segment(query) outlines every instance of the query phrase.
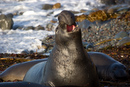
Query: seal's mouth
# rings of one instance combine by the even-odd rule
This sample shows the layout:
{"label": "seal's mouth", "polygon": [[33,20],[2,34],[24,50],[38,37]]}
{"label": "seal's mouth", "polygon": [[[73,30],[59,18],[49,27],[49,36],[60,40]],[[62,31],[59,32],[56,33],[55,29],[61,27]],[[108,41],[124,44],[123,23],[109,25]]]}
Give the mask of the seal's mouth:
{"label": "seal's mouth", "polygon": [[76,26],[74,25],[67,25],[67,32],[70,32],[74,30]]}

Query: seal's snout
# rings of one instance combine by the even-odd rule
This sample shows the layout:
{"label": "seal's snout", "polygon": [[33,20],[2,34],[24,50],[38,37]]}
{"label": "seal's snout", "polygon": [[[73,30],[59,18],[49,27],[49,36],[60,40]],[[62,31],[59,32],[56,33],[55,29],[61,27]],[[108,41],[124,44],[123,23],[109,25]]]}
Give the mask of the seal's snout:
{"label": "seal's snout", "polygon": [[126,71],[125,71],[122,69],[121,69],[115,72],[115,78],[118,79],[126,79],[127,78],[127,74]]}
{"label": "seal's snout", "polygon": [[117,79],[126,79],[127,75],[126,71],[126,67],[122,65],[121,66],[117,65],[115,65],[114,70],[114,77]]}

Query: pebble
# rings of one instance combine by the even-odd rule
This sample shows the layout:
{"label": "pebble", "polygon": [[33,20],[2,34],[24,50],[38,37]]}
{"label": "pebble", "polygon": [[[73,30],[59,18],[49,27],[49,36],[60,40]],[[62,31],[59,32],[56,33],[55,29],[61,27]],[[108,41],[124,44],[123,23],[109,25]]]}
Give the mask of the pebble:
{"label": "pebble", "polygon": [[88,44],[88,42],[86,42],[82,41],[83,46],[87,46]]}
{"label": "pebble", "polygon": [[35,30],[45,30],[45,28],[43,26],[39,25],[36,27],[35,26]]}
{"label": "pebble", "polygon": [[122,46],[126,44],[127,46],[127,44],[130,45],[130,37],[124,37],[124,38],[119,41],[118,41],[116,45],[118,46]]}
{"label": "pebble", "polygon": [[24,50],[20,53],[23,54],[33,54],[34,52],[35,51],[31,50],[30,51],[27,49]]}
{"label": "pebble", "polygon": [[81,9],[80,12],[82,13],[86,13],[88,11],[85,9]]}
{"label": "pebble", "polygon": [[23,54],[29,54],[29,51],[26,49],[21,52]]}
{"label": "pebble", "polygon": [[51,12],[50,12],[46,15],[49,16],[55,12],[53,11]]}
{"label": "pebble", "polygon": [[25,27],[24,30],[30,30],[30,29],[34,30],[36,28],[32,26],[27,26],[29,27]]}
{"label": "pebble", "polygon": [[90,48],[94,48],[94,44],[93,43],[89,43],[86,47],[86,49]]}
{"label": "pebble", "polygon": [[54,28],[54,27],[53,23],[48,23],[46,26],[46,30],[48,31],[52,31]]}
{"label": "pebble", "polygon": [[114,38],[116,39],[119,38],[128,37],[130,35],[128,33],[124,31],[120,31],[120,32],[116,34]]}
{"label": "pebble", "polygon": [[53,19],[49,22],[53,23],[57,23],[57,20],[55,19]]}

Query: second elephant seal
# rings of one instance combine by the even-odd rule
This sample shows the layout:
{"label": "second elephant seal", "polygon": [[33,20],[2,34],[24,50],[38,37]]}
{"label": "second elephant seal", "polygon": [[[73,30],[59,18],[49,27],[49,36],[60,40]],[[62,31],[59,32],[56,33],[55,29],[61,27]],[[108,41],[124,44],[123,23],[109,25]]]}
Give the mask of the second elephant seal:
{"label": "second elephant seal", "polygon": [[99,78],[102,79],[108,80],[113,79],[113,80],[118,79],[123,79],[127,78],[126,66],[118,61],[117,61],[111,57],[103,53],[99,52],[88,52],[88,53],[93,61],[93,62],[96,66]]}
{"label": "second elephant seal", "polygon": [[26,62],[16,64],[9,67],[1,73],[0,74],[0,79],[5,80],[3,81],[8,81],[8,80],[12,81],[17,80],[23,80],[23,78],[29,69],[34,65],[40,62],[47,61],[47,58],[43,59],[39,59]]}

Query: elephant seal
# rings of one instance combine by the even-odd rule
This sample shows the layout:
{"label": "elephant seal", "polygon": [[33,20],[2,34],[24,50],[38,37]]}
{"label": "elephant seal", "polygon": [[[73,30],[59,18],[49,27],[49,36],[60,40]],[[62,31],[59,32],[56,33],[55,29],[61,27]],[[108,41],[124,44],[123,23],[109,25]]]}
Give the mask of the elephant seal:
{"label": "elephant seal", "polygon": [[55,38],[55,45],[51,53],[49,58],[48,58],[47,62],[41,62],[35,65],[29,69],[24,78],[23,81],[32,82],[42,84],[48,86],[60,86],[69,85],[74,86],[72,85],[78,86],[97,87],[99,87],[99,82],[95,66],[90,59],[88,55],[85,51],[82,44],[81,35],[81,30],[77,27],[76,26],[74,14],[69,11],[63,10],[58,16],[59,24],[57,28],[56,27]]}
{"label": "elephant seal", "polygon": [[0,78],[5,81],[11,80],[9,81],[19,80],[23,80],[23,78],[28,70],[34,65],[37,63],[44,61],[47,61],[47,58],[43,59],[40,59],[26,62],[16,64],[11,66],[5,70],[1,73],[0,74]]}
{"label": "elephant seal", "polygon": [[113,80],[118,79],[123,79],[127,78],[126,67],[126,66],[121,63],[117,61],[111,57],[103,53],[99,52],[88,52],[88,53],[90,56],[93,62],[96,66],[99,78],[108,80],[113,79]]}
{"label": "elephant seal", "polygon": [[0,85],[0,87],[47,87],[39,84],[27,82],[1,82]]}

